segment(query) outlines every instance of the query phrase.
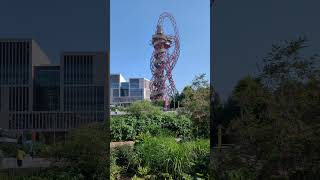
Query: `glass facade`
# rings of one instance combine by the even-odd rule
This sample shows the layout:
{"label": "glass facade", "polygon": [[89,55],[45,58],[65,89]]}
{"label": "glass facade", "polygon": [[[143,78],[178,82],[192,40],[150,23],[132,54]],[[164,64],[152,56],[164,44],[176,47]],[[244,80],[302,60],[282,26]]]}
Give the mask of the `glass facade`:
{"label": "glass facade", "polygon": [[40,66],[38,67],[34,67],[34,95],[35,93],[34,100],[34,110],[37,111],[58,111],[60,108],[60,67],[58,66]]}
{"label": "glass facade", "polygon": [[120,86],[120,75],[111,75],[110,78],[110,87],[113,88],[119,88]]}
{"label": "glass facade", "polygon": [[139,88],[139,79],[130,79],[130,88]]}
{"label": "glass facade", "polygon": [[130,96],[137,97],[138,96],[143,97],[143,89],[130,89]]}
{"label": "glass facade", "polygon": [[122,84],[121,82],[120,95],[121,97],[125,97],[129,96],[129,83],[127,82],[123,82]]}
{"label": "glass facade", "polygon": [[119,89],[114,89],[112,90],[113,96],[114,97],[119,97]]}
{"label": "glass facade", "polygon": [[138,100],[145,100],[143,99],[149,100],[150,96],[149,80],[147,80],[143,78],[130,78],[129,81],[125,81],[121,74],[112,74],[110,78],[111,92],[110,97],[111,95],[111,104],[126,104],[131,103]]}

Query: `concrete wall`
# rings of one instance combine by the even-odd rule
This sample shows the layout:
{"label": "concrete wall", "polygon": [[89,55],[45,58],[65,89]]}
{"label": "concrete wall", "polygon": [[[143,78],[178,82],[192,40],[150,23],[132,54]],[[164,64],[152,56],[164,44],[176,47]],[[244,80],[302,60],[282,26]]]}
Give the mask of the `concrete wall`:
{"label": "concrete wall", "polygon": [[104,84],[107,77],[106,70],[107,72],[107,55],[104,53],[98,53],[95,55],[94,64],[94,68],[93,72],[94,74],[93,76],[94,84],[101,85],[103,85]]}
{"label": "concrete wall", "polygon": [[1,95],[0,93],[1,99],[1,103],[0,120],[0,127],[6,129],[10,128],[9,127],[9,88],[7,87],[1,87]]}
{"label": "concrete wall", "polygon": [[32,65],[35,66],[42,65],[46,65],[50,64],[50,61],[48,57],[42,50],[39,46],[36,41],[33,40],[29,43],[31,43],[32,49]]}
{"label": "concrete wall", "polygon": [[[24,44],[17,44],[13,46],[13,50],[14,54],[11,54],[11,58],[14,60],[15,64],[19,64],[23,61],[29,59],[28,68],[27,81],[24,85],[20,80],[21,74],[17,73],[13,76],[15,77],[14,81],[16,82],[14,85],[10,84],[2,85],[0,94],[1,98],[1,106],[0,124],[0,128],[9,128],[9,121],[12,114],[16,113],[16,111],[22,111],[18,108],[26,102],[28,107],[28,111],[32,112],[33,106],[33,69],[34,65],[49,64],[50,62],[48,58],[35,41],[31,39],[11,38],[13,39],[0,39],[0,41],[5,42],[11,42],[26,43],[26,47]],[[20,53],[28,47],[29,47],[28,51],[28,55]],[[11,101],[14,106],[13,110],[10,110],[9,107],[10,101]],[[19,72],[17,67],[13,66],[14,72]],[[9,92],[9,88],[12,88],[15,87],[12,92]],[[14,92],[11,99],[9,94]],[[28,95],[26,92],[28,89]],[[20,46],[23,45],[23,48]]]}

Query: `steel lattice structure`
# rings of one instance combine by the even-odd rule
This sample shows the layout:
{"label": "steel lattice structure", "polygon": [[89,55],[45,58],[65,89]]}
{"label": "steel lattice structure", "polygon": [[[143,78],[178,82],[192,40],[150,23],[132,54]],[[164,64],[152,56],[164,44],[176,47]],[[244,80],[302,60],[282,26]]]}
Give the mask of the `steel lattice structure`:
{"label": "steel lattice structure", "polygon": [[[172,76],[172,72],[177,62],[180,52],[180,42],[178,29],[174,17],[170,14],[166,12],[160,15],[157,25],[155,34],[152,37],[152,45],[154,48],[150,62],[150,66],[152,74],[151,85],[150,83],[151,96],[151,100],[155,101],[159,100],[163,100],[165,103],[165,108],[169,107],[168,106],[169,97],[173,96],[177,92],[174,81]],[[173,29],[173,34],[165,34],[164,27],[164,20],[169,20]]]}

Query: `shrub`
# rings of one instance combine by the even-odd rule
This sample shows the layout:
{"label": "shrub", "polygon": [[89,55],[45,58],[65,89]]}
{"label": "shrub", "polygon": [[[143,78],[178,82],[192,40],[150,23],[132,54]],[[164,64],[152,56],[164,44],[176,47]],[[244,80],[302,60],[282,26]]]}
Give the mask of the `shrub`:
{"label": "shrub", "polygon": [[112,151],[110,155],[110,179],[113,180],[119,179],[123,171],[123,168],[117,165],[116,160],[117,162],[117,157],[114,151]]}
{"label": "shrub", "polygon": [[240,168],[240,169],[228,171],[226,172],[228,179],[233,180],[240,180],[244,179],[248,180],[252,180],[256,179],[256,177],[253,171],[252,173],[249,169],[245,168]]}
{"label": "shrub", "polygon": [[196,175],[200,177],[206,177],[209,173],[210,155],[210,146],[208,140],[202,139],[194,141],[184,143],[187,144],[188,144],[193,147],[193,151],[192,156],[194,161],[193,162],[192,170],[190,174]]}
{"label": "shrub", "polygon": [[161,113],[160,108],[156,106],[155,106],[149,101],[143,100],[145,101],[136,101],[131,104],[127,109],[128,112],[133,115],[137,117],[144,117]]}
{"label": "shrub", "polygon": [[50,156],[50,146],[46,145],[42,143],[35,143],[34,142],[33,147],[34,156],[41,157],[46,157]]}
{"label": "shrub", "polygon": [[4,156],[7,157],[16,157],[16,155],[18,148],[17,150],[17,146],[16,144],[8,143],[3,143],[5,144],[0,144],[0,148],[2,151]]}
{"label": "shrub", "polygon": [[[108,137],[103,124],[94,123],[73,130],[70,134],[69,141],[65,144],[57,144],[56,146],[52,146],[52,153],[51,157],[56,157],[60,158],[66,162],[64,168],[72,172],[77,172],[74,174],[81,174],[87,179],[97,179],[97,176],[107,176],[105,169],[110,164],[107,164],[107,158],[106,152],[108,144],[107,143],[107,139]],[[73,166],[68,166],[70,164]]]}
{"label": "shrub", "polygon": [[136,131],[135,127],[136,127],[137,120],[136,117],[128,115],[123,115],[125,116],[120,116],[112,117],[111,120],[111,136],[112,140],[117,140],[115,141],[122,140],[134,140],[137,132]]}
{"label": "shrub", "polygon": [[116,148],[113,153],[116,157],[116,161],[115,161],[117,165],[122,167],[123,168],[123,172],[127,174],[133,174],[135,170],[139,163],[136,155],[133,150],[133,147],[132,147],[128,145],[124,145]]}
{"label": "shrub", "polygon": [[176,137],[181,136],[187,138],[191,138],[192,127],[192,123],[190,119],[183,115],[178,115],[174,113],[159,113],[161,114],[156,114],[140,117],[130,115],[116,116],[111,118],[111,137],[113,141],[131,140],[135,140],[139,134],[146,134],[148,133],[154,136],[171,136]]}
{"label": "shrub", "polygon": [[184,115],[178,115],[174,113],[165,113],[163,116],[162,128],[168,129],[169,130],[174,133],[176,137],[181,136],[185,137],[189,137],[191,136],[191,132],[192,124],[191,120]]}
{"label": "shrub", "polygon": [[[197,161],[203,161],[205,152],[207,151],[206,158],[209,159],[209,141],[193,142],[180,143],[176,142],[175,138],[169,137],[146,137],[136,146],[136,152],[138,157],[140,161],[140,165],[146,167],[150,167],[151,174],[157,174],[162,176],[163,174],[167,173],[175,178],[181,178],[187,174],[196,175],[193,169],[198,165],[202,165],[203,163]],[[208,167],[201,167],[206,169]],[[204,173],[208,173],[205,170]],[[202,149],[206,148],[207,150]],[[200,169],[200,167],[196,169]]]}

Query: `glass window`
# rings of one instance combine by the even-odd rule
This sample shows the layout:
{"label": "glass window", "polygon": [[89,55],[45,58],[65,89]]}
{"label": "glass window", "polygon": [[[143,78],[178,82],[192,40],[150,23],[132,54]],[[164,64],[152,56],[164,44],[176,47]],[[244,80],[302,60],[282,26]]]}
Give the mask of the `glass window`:
{"label": "glass window", "polygon": [[113,97],[119,97],[119,89],[113,89]]}
{"label": "glass window", "polygon": [[119,88],[119,83],[111,83],[111,88]]}
{"label": "glass window", "polygon": [[135,97],[140,96],[138,97],[143,96],[143,89],[130,89],[130,96]]}
{"label": "glass window", "polygon": [[121,97],[124,97],[129,96],[129,89],[121,89],[120,93]]}
{"label": "glass window", "polygon": [[139,88],[139,79],[130,79],[130,88]]}
{"label": "glass window", "polygon": [[126,89],[130,88],[129,87],[129,82],[122,82],[121,84],[121,88]]}

